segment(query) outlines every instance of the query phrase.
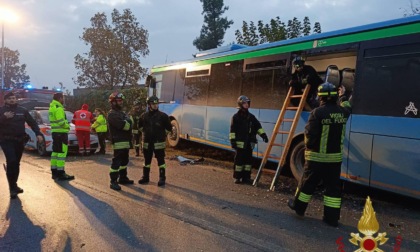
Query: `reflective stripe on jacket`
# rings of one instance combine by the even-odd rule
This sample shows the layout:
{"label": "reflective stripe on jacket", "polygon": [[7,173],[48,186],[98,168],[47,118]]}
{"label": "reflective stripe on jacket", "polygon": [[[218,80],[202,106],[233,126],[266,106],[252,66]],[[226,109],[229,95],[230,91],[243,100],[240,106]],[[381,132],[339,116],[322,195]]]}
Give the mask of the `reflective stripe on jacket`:
{"label": "reflective stripe on jacket", "polygon": [[49,114],[49,119],[51,128],[51,132],[68,133],[70,129],[70,126],[68,121],[67,120],[63,105],[58,101],[54,100],[50,103]]}

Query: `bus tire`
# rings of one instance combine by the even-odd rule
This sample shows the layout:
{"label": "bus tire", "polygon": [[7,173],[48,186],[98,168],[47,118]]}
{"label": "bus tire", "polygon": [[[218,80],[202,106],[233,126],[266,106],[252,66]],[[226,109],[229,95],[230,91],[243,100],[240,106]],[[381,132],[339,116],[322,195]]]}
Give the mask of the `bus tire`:
{"label": "bus tire", "polygon": [[43,141],[41,142],[37,141],[37,151],[40,156],[45,156],[47,155],[46,146],[45,138],[43,136]]}
{"label": "bus tire", "polygon": [[305,159],[304,160],[305,144],[303,140],[302,138],[302,140],[293,145],[290,156],[290,169],[295,179],[296,179],[299,183],[301,179],[304,171],[304,167]]}
{"label": "bus tire", "polygon": [[170,133],[167,136],[167,140],[170,147],[176,147],[178,144],[180,140],[179,133],[180,133],[179,126],[178,122],[174,119],[172,120],[171,121],[172,129]]}

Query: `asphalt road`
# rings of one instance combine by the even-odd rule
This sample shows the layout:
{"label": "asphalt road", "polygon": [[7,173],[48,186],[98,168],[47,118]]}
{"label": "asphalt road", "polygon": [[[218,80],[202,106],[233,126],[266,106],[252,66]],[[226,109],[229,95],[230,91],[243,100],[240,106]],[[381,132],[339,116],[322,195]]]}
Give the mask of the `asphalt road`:
{"label": "asphalt road", "polygon": [[[191,165],[180,165],[178,161],[169,159],[173,153],[169,151],[167,158],[167,185],[163,188],[157,187],[158,173],[155,160],[152,167],[151,182],[147,185],[125,185],[120,193],[109,189],[109,167],[112,155],[83,157],[69,156],[67,160],[66,171],[76,176],[75,180],[68,182],[54,182],[51,178],[48,157],[39,157],[33,152],[25,152],[21,166],[21,174],[18,183],[26,191],[16,199],[10,200],[5,173],[0,170],[0,251],[355,251],[358,247],[350,243],[351,233],[359,233],[357,224],[363,212],[364,198],[352,195],[346,196],[341,214],[340,226],[336,229],[322,223],[322,198],[320,194],[314,196],[304,220],[298,219],[285,205],[295,185],[281,185],[280,191],[272,192],[267,190],[272,174],[264,174],[260,187],[234,184],[230,170],[210,162]],[[414,206],[373,199],[380,233],[386,232],[387,242],[378,247],[385,251],[392,251],[400,246],[400,251],[420,251],[420,210]],[[141,175],[142,157],[132,157],[129,165],[128,176],[137,182]],[[4,163],[4,156],[0,154],[0,163]]]}

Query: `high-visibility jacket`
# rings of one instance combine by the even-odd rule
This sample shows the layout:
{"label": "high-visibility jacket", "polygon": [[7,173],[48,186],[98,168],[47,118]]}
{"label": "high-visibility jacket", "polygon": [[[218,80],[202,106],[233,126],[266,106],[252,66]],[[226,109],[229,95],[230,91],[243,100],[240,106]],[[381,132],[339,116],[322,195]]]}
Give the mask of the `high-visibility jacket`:
{"label": "high-visibility jacket", "polygon": [[253,114],[248,111],[238,110],[238,112],[234,114],[231,120],[229,138],[232,144],[235,144],[237,148],[243,149],[247,149],[251,148],[252,149],[257,142],[256,135],[262,136],[265,132],[257,118]]}
{"label": "high-visibility jacket", "polygon": [[305,128],[305,143],[306,147],[305,154],[305,159],[310,161],[330,163],[342,162],[343,150],[343,145],[345,134],[346,123],[350,115],[351,110],[348,106],[343,107],[338,105],[335,103],[327,103],[323,102],[320,107],[312,110]]}
{"label": "high-visibility jacket", "polygon": [[172,131],[172,125],[169,118],[167,114],[158,110],[148,111],[143,113],[139,120],[138,125],[139,129],[142,133],[143,147],[145,149],[151,149],[148,147],[152,147],[156,150],[161,149],[166,149],[166,137],[168,133]]}
{"label": "high-visibility jacket", "polygon": [[49,114],[49,119],[51,128],[51,132],[65,133],[69,133],[70,127],[69,123],[67,120],[63,105],[58,101],[54,100],[50,103]]}
{"label": "high-visibility jacket", "polygon": [[76,111],[74,114],[72,122],[75,124],[75,130],[78,131],[90,131],[91,129],[91,127],[92,113],[86,110],[81,109],[81,110]]}
{"label": "high-visibility jacket", "polygon": [[107,132],[108,129],[107,125],[107,121],[104,115],[100,114],[96,119],[92,126],[93,130],[94,128],[96,132],[99,133]]}
{"label": "high-visibility jacket", "polygon": [[131,129],[132,131],[132,122],[130,118],[124,112],[119,109],[112,107],[111,111],[108,114],[108,119],[109,129],[111,134],[111,138],[113,149],[130,149],[130,143],[132,136]]}

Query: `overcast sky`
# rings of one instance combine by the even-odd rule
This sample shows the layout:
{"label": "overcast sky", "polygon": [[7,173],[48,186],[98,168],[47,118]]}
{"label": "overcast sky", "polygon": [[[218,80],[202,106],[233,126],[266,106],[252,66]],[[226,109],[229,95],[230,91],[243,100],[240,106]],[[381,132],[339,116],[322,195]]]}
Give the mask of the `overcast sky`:
{"label": "overcast sky", "polygon": [[[121,14],[123,9],[129,8],[143,27],[149,31],[149,44],[150,54],[141,60],[141,65],[148,68],[157,65],[188,59],[198,50],[191,43],[198,36],[203,23],[202,4],[199,0],[0,0],[0,8],[7,8],[14,11],[19,18],[15,23],[4,22],[4,41],[7,48],[20,51],[20,63],[27,63],[27,71],[34,86],[38,88],[45,86],[51,87],[58,86],[58,82],[63,82],[65,87],[72,90],[76,86],[71,79],[76,76],[76,70],[74,66],[74,56],[85,53],[89,50],[79,38],[83,32],[83,28],[90,27],[90,19],[95,13],[102,12],[106,13],[110,21],[110,13],[115,7]],[[410,0],[252,0],[225,0],[224,4],[230,9],[223,15],[234,21],[234,25],[225,32],[225,44],[235,41],[234,31],[241,28],[242,21],[256,21],[261,20],[266,23],[277,16],[284,22],[295,17],[302,21],[305,16],[309,17],[312,25],[319,21],[323,32],[335,30],[393,19],[402,18],[410,9]],[[412,0],[417,4],[419,0]]]}

